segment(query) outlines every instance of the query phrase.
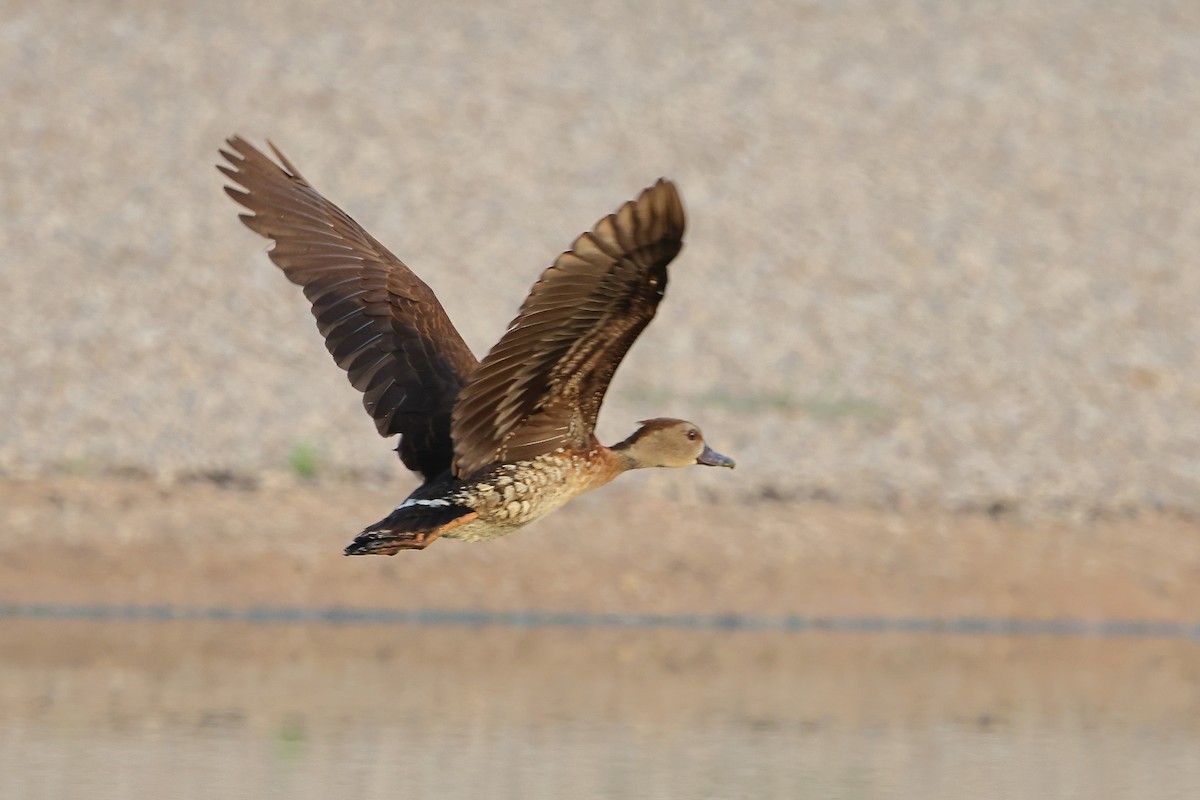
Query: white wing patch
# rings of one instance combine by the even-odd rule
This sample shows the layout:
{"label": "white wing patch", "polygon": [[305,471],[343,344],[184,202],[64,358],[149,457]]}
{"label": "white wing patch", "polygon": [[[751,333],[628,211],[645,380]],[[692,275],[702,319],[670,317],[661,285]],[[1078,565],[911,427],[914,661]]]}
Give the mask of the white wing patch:
{"label": "white wing patch", "polygon": [[397,511],[405,508],[414,506],[441,507],[452,505],[450,501],[442,499],[410,499],[395,507]]}

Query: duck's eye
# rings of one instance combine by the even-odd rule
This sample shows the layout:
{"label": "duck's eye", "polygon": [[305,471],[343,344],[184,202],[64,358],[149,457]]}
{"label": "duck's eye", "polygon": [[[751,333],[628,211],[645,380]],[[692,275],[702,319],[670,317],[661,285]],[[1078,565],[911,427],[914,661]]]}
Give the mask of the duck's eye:
{"label": "duck's eye", "polygon": [[694,429],[690,429],[687,433],[687,438],[692,441],[695,441],[698,437],[698,431]]}

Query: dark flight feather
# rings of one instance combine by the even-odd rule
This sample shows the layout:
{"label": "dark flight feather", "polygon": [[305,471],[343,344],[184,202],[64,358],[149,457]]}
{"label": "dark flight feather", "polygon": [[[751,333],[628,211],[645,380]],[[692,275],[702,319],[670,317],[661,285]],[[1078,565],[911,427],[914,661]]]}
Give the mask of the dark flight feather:
{"label": "dark flight feather", "polygon": [[237,136],[220,152],[229,163],[217,168],[242,188],[226,187],[226,193],[252,213],[240,215],[247,227],[275,243],[268,255],[290,280],[303,288],[330,353],[358,391],[381,436],[401,435],[398,452],[404,464],[431,480],[450,468],[453,451],[450,435],[451,414],[456,398],[477,366],[476,360],[428,286],[344,212],[317,192],[276,148],[271,148],[279,164]]}

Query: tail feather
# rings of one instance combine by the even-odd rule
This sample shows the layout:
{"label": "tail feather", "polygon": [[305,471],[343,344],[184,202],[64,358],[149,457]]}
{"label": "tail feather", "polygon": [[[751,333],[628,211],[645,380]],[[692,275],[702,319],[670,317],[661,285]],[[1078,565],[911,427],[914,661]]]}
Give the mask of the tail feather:
{"label": "tail feather", "polygon": [[409,499],[399,506],[385,518],[364,529],[344,551],[344,555],[365,555],[369,554],[392,555],[402,549],[422,549],[448,529],[462,522],[464,516],[477,513],[471,508],[440,499]]}

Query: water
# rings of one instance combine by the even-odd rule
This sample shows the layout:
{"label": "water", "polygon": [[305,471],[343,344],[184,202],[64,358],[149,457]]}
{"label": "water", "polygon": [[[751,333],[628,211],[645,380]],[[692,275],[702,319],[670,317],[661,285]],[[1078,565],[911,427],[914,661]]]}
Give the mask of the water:
{"label": "water", "polygon": [[385,625],[255,624],[236,622],[0,619],[0,798],[574,798],[1192,798],[1200,796],[1200,647],[1187,638],[1110,638],[933,634]]}

